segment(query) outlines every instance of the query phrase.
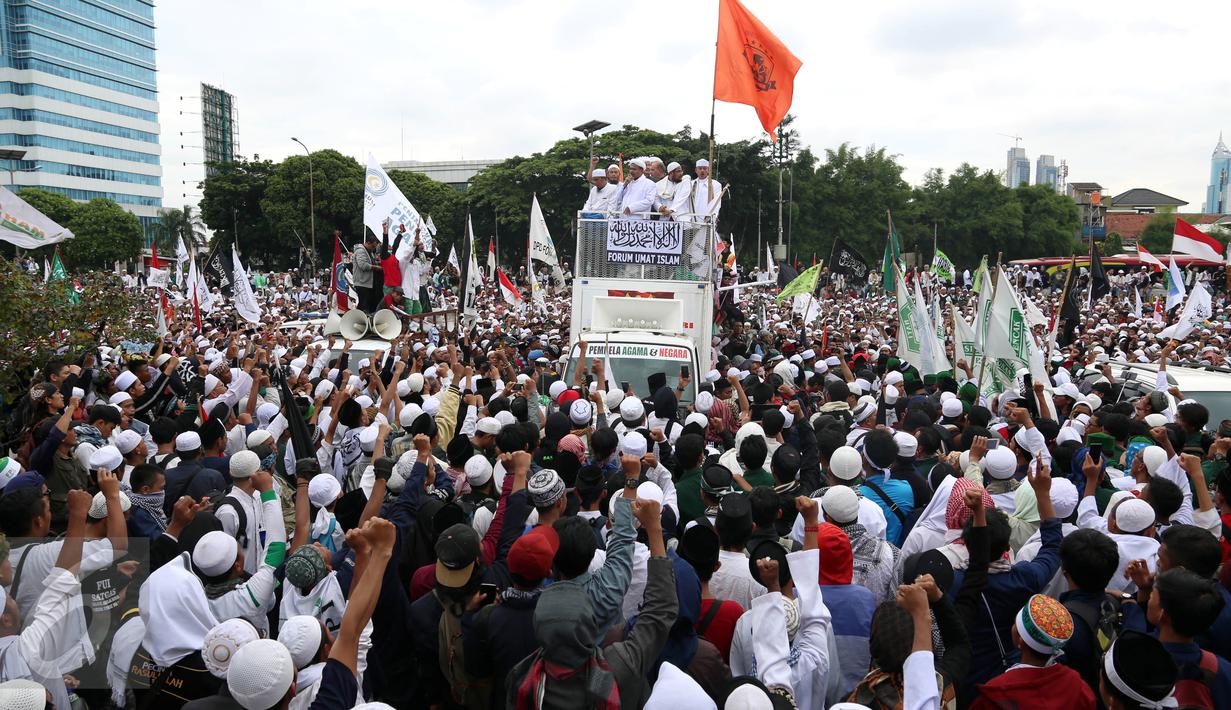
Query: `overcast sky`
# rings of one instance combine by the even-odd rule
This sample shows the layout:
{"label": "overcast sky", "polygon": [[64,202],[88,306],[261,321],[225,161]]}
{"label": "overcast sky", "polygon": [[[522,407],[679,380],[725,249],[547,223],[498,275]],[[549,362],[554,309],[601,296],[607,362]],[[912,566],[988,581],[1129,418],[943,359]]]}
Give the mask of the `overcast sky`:
{"label": "overcast sky", "polygon": [[[167,206],[196,202],[201,150],[199,133],[199,82],[216,84],[237,96],[240,154],[278,160],[299,150],[293,134],[314,150],[332,147],[363,161],[370,151],[380,160],[496,159],[542,151],[590,118],[672,132],[685,125],[708,129],[718,0],[619,0],[615,2],[458,0],[439,2],[172,0],[155,9]],[[1231,3],[1124,0],[1113,4],[1034,0],[1027,2],[946,0],[843,3],[806,0],[745,0],[746,5],[802,60],[792,108],[802,140],[819,153],[844,141],[860,147],[877,144],[898,155],[912,185],[932,166],[951,170],[963,162],[1003,172],[1012,139],[998,134],[1019,135],[1032,163],[1041,152],[1069,161],[1069,181],[1099,181],[1111,194],[1143,186],[1189,201],[1188,212],[1202,209],[1211,155],[1220,130],[1231,132],[1231,58],[1225,30],[1231,17]],[[762,130],[750,106],[718,104],[716,133],[724,141],[753,138]]]}

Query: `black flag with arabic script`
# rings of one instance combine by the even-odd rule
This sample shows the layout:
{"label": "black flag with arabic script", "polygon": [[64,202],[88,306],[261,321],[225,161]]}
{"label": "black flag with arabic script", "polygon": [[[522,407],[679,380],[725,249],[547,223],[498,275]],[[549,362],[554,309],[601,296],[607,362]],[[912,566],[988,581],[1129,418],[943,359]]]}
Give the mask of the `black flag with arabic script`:
{"label": "black flag with arabic script", "polygon": [[857,284],[866,281],[870,267],[867,261],[854,249],[838,238],[833,247],[833,260],[830,266],[834,271],[854,277]]}
{"label": "black flag with arabic script", "polygon": [[207,263],[205,267],[205,273],[208,280],[218,287],[223,295],[229,297],[233,296],[233,289],[234,277],[231,265],[232,261],[229,248],[225,248],[226,254],[222,255],[223,249],[217,250]]}

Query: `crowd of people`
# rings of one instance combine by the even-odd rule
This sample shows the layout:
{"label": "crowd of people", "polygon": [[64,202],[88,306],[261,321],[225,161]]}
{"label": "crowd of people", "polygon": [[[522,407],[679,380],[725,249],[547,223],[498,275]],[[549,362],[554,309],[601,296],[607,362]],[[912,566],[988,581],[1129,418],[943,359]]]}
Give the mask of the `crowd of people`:
{"label": "crowd of people", "polygon": [[[353,343],[310,324],[283,326],[326,307],[328,289],[292,274],[262,274],[260,324],[238,320],[223,294],[198,328],[182,307],[162,338],[144,348],[108,340],[48,359],[8,408],[0,473],[0,707],[9,708],[640,708],[1231,708],[1231,537],[1231,423],[1167,382],[1166,364],[1224,364],[1231,306],[1220,294],[1209,320],[1179,342],[1157,338],[1165,323],[1137,310],[1134,290],[1149,302],[1150,283],[1119,274],[1118,289],[1092,303],[1072,342],[1048,352],[1048,380],[1020,390],[981,392],[972,364],[957,356],[953,372],[923,375],[897,357],[895,297],[826,272],[815,295],[820,314],[799,313],[764,285],[723,293],[708,371],[699,372],[691,405],[678,404],[690,377],[610,387],[604,364],[571,343],[568,284],[553,284],[542,308],[507,306],[494,288],[479,294],[477,321],[408,331],[377,351],[352,357]],[[386,237],[370,239],[353,267],[365,310],[388,298],[379,268],[398,247]],[[969,286],[912,273],[938,301],[973,322],[977,298]],[[649,197],[649,210],[633,209],[596,170],[588,210],[672,213],[672,201]],[[1058,310],[1058,284],[1014,267],[1005,273],[1043,312]],[[424,271],[419,298],[437,308],[455,303],[457,284],[444,268]],[[1112,363],[1157,362],[1164,373],[1143,392],[1128,387]],[[628,186],[652,169],[670,182],[671,166],[633,160]],[[584,353],[566,382],[564,372],[574,345]]]}

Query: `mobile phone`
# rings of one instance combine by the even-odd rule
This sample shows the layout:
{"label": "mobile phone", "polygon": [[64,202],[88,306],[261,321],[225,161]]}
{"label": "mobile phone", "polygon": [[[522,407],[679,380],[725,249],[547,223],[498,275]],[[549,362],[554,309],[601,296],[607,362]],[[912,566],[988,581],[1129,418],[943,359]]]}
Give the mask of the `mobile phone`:
{"label": "mobile phone", "polygon": [[630,388],[630,385],[628,381],[620,381],[621,392],[628,392]]}
{"label": "mobile phone", "polygon": [[994,450],[999,447],[999,438],[994,435],[987,439],[986,447],[988,451]]}
{"label": "mobile phone", "polygon": [[1089,445],[1089,455],[1092,461],[1097,462],[1103,458],[1102,443],[1094,443]]}
{"label": "mobile phone", "polygon": [[481,604],[490,604],[495,602],[498,593],[498,589],[497,585],[489,583],[481,583],[478,588],[482,598]]}
{"label": "mobile phone", "polygon": [[685,366],[681,366],[681,378],[690,378],[690,369],[688,365],[683,365]]}
{"label": "mobile phone", "polygon": [[587,388],[593,383],[594,375],[587,373],[585,377],[585,381]]}

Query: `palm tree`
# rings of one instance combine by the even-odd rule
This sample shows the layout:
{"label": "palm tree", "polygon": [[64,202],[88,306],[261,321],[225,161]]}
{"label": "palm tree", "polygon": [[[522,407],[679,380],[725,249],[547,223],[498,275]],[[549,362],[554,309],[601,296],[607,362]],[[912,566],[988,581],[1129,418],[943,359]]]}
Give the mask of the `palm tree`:
{"label": "palm tree", "polygon": [[174,254],[177,248],[177,240],[183,239],[185,247],[194,252],[199,247],[204,247],[206,243],[204,226],[199,216],[191,205],[186,205],[182,208],[166,208],[159,211],[159,221],[155,224],[156,232],[156,240],[160,248],[167,254]]}

